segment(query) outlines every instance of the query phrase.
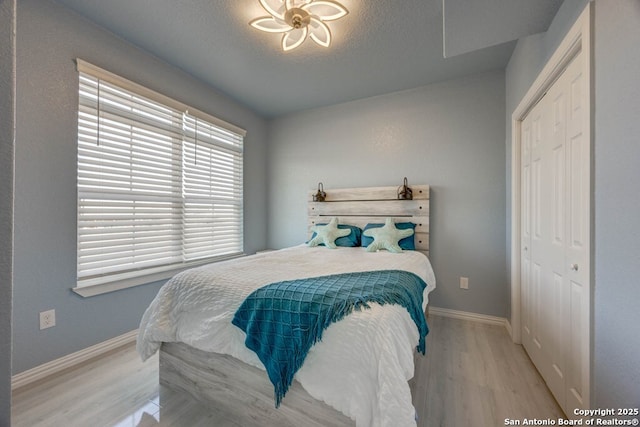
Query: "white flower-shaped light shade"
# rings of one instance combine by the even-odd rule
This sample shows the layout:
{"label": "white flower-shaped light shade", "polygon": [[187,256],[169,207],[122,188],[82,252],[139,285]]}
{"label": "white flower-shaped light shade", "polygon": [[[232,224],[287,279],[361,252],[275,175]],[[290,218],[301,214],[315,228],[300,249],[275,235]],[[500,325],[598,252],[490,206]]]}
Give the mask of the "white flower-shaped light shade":
{"label": "white flower-shaped light shade", "polygon": [[255,28],[266,32],[277,33],[283,33],[281,44],[284,51],[289,51],[299,46],[308,38],[323,47],[329,47],[331,40],[331,32],[325,21],[337,20],[347,15],[348,11],[344,6],[334,0],[258,0],[262,7],[268,12],[270,16],[265,16],[254,19],[249,24]]}

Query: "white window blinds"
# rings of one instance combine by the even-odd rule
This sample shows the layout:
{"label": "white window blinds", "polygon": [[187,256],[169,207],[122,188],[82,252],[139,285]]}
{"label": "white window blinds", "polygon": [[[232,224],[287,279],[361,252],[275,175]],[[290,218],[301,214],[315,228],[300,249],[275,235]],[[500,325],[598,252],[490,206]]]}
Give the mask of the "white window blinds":
{"label": "white window blinds", "polygon": [[78,59],[79,81],[78,154],[78,287],[100,284],[186,266],[191,263],[239,254],[243,251],[243,143],[244,131],[84,62]]}

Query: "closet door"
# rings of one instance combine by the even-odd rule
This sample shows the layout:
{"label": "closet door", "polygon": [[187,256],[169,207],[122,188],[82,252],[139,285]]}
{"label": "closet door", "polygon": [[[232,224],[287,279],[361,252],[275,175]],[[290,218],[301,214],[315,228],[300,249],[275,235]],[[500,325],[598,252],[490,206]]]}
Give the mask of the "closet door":
{"label": "closet door", "polygon": [[589,125],[589,108],[588,96],[590,83],[583,74],[584,64],[583,55],[579,55],[569,67],[566,73],[567,112],[566,129],[566,185],[565,246],[565,292],[568,328],[567,329],[565,382],[566,392],[566,406],[572,413],[574,408],[584,408],[588,405],[590,333],[590,249],[591,217],[590,213],[591,173],[591,149],[588,135]]}
{"label": "closet door", "polygon": [[522,124],[521,205],[521,245],[522,327],[523,345],[565,413],[571,416],[575,407],[585,407],[585,387],[588,383],[589,321],[589,235],[590,148],[585,133],[588,122],[586,95],[588,91],[583,76],[582,54],[578,54],[525,119]]}
{"label": "closet door", "polygon": [[545,190],[548,200],[548,208],[545,214],[549,220],[549,226],[545,249],[549,255],[547,268],[545,272],[545,280],[548,284],[549,323],[548,328],[548,351],[544,378],[559,404],[565,411],[566,393],[566,367],[568,352],[567,341],[571,333],[569,322],[569,301],[567,293],[566,232],[567,212],[566,208],[567,194],[566,180],[567,176],[566,135],[569,90],[568,92],[569,67],[547,92],[550,116],[549,127],[548,173],[549,179]]}
{"label": "closet door", "polygon": [[544,237],[546,233],[544,189],[545,170],[544,159],[545,143],[548,139],[546,134],[548,130],[548,113],[546,107],[546,100],[544,97],[531,111],[523,122],[522,129],[522,204],[521,208],[522,222],[521,232],[522,300],[522,328],[523,344],[532,360],[541,371],[548,365],[543,360],[546,353],[546,340],[544,337],[545,305],[544,279],[545,263]]}

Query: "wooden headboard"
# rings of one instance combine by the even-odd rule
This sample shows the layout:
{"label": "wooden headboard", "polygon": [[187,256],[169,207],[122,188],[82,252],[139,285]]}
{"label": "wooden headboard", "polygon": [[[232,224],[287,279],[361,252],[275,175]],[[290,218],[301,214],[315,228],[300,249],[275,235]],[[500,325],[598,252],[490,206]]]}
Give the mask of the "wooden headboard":
{"label": "wooden headboard", "polygon": [[308,195],[308,222],[309,234],[311,234],[311,227],[319,223],[327,223],[333,217],[338,217],[339,223],[353,225],[363,228],[369,223],[383,223],[386,217],[391,217],[397,222],[412,222],[416,224],[415,233],[415,240],[416,250],[429,255],[429,185],[410,185],[413,192],[413,200],[397,200],[398,186],[333,189],[325,189],[326,197],[325,202],[313,202],[313,196],[317,190],[310,191]]}

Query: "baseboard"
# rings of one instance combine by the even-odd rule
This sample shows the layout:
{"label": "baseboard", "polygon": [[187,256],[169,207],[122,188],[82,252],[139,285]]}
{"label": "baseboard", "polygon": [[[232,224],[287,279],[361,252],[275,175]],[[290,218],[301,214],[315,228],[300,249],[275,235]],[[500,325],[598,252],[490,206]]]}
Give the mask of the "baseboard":
{"label": "baseboard", "polygon": [[136,340],[138,331],[136,330],[124,334],[54,360],[12,376],[11,388],[14,390],[23,387],[89,360],[100,357],[106,353],[133,342]]}
{"label": "baseboard", "polygon": [[507,319],[499,317],[455,310],[435,307],[430,307],[429,314],[439,316],[472,321],[488,324],[496,325],[506,327],[508,332],[510,330]]}

